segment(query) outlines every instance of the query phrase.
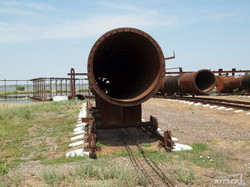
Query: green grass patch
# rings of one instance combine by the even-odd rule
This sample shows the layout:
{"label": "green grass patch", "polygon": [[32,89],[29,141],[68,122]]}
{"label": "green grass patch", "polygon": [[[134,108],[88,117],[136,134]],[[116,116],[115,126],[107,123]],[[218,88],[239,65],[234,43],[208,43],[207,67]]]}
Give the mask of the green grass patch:
{"label": "green grass patch", "polygon": [[6,105],[4,105],[0,107],[0,120],[10,120],[14,118],[25,119],[30,119],[32,118],[31,109],[28,107],[23,106],[19,107],[9,107]]}
{"label": "green grass patch", "polygon": [[195,179],[195,175],[193,170],[192,169],[190,170],[185,170],[182,168],[177,169],[179,170],[175,170],[174,169],[173,174],[178,181],[181,182],[185,183],[187,185],[192,185],[194,183]]}
{"label": "green grass patch", "polygon": [[210,150],[209,146],[207,144],[196,142],[198,143],[193,143],[192,146],[194,151],[198,152],[199,151],[203,151]]}
{"label": "green grass patch", "polygon": [[[0,105],[0,142],[1,140],[0,148],[1,152],[0,156],[0,160],[5,162],[9,166],[14,167],[21,163],[15,161],[22,157],[24,162],[31,160],[42,160],[49,159],[46,151],[53,151],[58,152],[67,150],[68,146],[67,138],[72,135],[73,125],[76,120],[76,115],[72,115],[72,111],[79,112],[80,106],[83,102],[81,101],[64,101],[60,102],[47,102],[13,105],[4,104]],[[58,111],[62,112],[59,116]]]}
{"label": "green grass patch", "polygon": [[144,150],[144,151],[146,155],[147,156],[148,156],[154,161],[157,163],[165,163],[171,160],[172,160],[172,158],[171,154],[170,154],[164,150]]}
{"label": "green grass patch", "polygon": [[125,150],[120,150],[122,151],[118,151],[113,154],[114,155],[118,157],[125,157],[129,156],[129,153]]}
{"label": "green grass patch", "polygon": [[[148,157],[150,158],[157,163],[165,163],[172,160],[173,159],[173,155],[171,153],[167,152],[163,149],[161,150],[157,150],[145,149],[142,151],[141,151],[137,149],[131,151],[134,156],[143,157]],[[114,153],[107,155],[100,156],[101,158],[106,159],[113,159],[119,157],[127,157],[129,156],[129,152],[128,154],[127,150],[121,150]]]}
{"label": "green grass patch", "polygon": [[68,158],[64,155],[58,158],[48,159],[41,160],[43,161],[41,163],[45,165],[56,165],[64,163],[76,162],[88,159],[87,155],[86,157],[70,157]]}
{"label": "green grass patch", "polygon": [[65,151],[69,149],[71,147],[69,146],[70,142],[68,141],[62,141],[62,142],[59,140],[56,141],[58,142],[57,145],[58,145],[57,150],[60,151]]}
{"label": "green grass patch", "polygon": [[8,183],[4,182],[5,181],[0,181],[0,187],[8,187],[9,186]]}
{"label": "green grass patch", "polygon": [[142,173],[137,171],[133,168],[125,166],[126,167],[122,166],[122,167],[112,162],[111,162],[107,164],[107,161],[103,160],[99,160],[95,161],[88,160],[87,162],[81,162],[79,166],[76,169],[76,175],[84,178],[85,179],[96,179],[104,181],[107,180],[115,180],[119,181],[119,184],[123,186],[135,186],[139,185],[142,186],[146,186],[148,180]]}
{"label": "green grass patch", "polygon": [[[102,185],[100,186],[117,186],[118,184],[124,186],[144,186],[148,183],[148,179],[140,172],[135,170],[132,166],[123,166],[116,162],[112,162],[111,160],[105,159],[92,160],[81,157],[76,157],[70,158],[63,157],[43,162],[50,165],[56,165],[67,162],[71,161],[76,163],[76,167],[71,171],[66,170],[62,173],[52,169],[53,170],[44,171],[41,177],[45,184],[52,186],[58,186],[69,179],[67,177],[69,173],[71,177],[77,178],[77,181],[84,181],[84,186],[92,186],[91,181],[95,181],[95,185],[101,181]],[[112,183],[109,182],[112,181]]]}
{"label": "green grass patch", "polygon": [[100,147],[109,146],[109,144],[106,144],[102,142],[98,141],[97,141],[96,145]]}
{"label": "green grass patch", "polygon": [[0,162],[0,175],[3,175],[8,173],[7,164],[3,162]]}
{"label": "green grass patch", "polygon": [[47,171],[43,171],[42,174],[42,178],[45,183],[50,186],[57,186],[65,179],[65,175],[64,174],[54,170],[45,170]]}
{"label": "green grass patch", "polygon": [[150,147],[153,146],[149,143],[141,143],[140,145],[144,147]]}
{"label": "green grass patch", "polygon": [[27,162],[23,159],[17,158],[19,159],[15,159],[8,163],[7,167],[10,168],[8,169],[14,168],[20,164],[23,163]]}
{"label": "green grass patch", "polygon": [[[157,150],[145,149],[142,151],[136,149],[131,151],[134,156],[141,157],[148,157],[157,163],[165,163],[170,161],[174,158],[172,154],[162,149],[163,150]],[[111,160],[118,157],[128,157],[129,155],[129,153],[125,150],[121,150],[114,153],[107,155],[99,156],[104,159],[109,159]]]}
{"label": "green grass patch", "polygon": [[224,154],[221,152],[216,152],[211,149],[208,145],[201,143],[194,143],[193,145],[192,143],[193,150],[189,151],[184,151],[174,152],[175,155],[177,155],[176,159],[179,160],[186,160],[191,162],[195,164],[200,167],[207,168],[225,168],[227,167],[226,163],[228,158],[226,154]]}

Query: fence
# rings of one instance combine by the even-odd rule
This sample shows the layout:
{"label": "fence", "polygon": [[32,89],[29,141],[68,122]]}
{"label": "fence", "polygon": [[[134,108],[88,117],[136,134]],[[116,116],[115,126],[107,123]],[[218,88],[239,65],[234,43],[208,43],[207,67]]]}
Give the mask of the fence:
{"label": "fence", "polygon": [[[72,94],[70,78],[58,78],[52,77],[54,78],[37,78],[29,80],[0,80],[0,101],[13,100],[27,100],[34,99],[43,101],[52,100],[53,96],[63,95],[65,96],[69,96]],[[88,92],[88,84],[86,79],[75,79],[74,83],[76,83],[74,87],[77,94],[84,94],[87,90]]]}

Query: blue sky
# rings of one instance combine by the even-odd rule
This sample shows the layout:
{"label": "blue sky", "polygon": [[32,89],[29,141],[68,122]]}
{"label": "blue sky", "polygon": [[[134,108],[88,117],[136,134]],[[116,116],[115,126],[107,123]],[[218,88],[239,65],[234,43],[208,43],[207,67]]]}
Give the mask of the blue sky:
{"label": "blue sky", "polygon": [[215,70],[221,68],[228,70],[232,68],[243,69],[250,69],[250,0],[244,0],[136,0],[119,1],[111,0],[106,1],[96,0],[43,0],[39,1],[19,0],[0,0],[0,79],[27,79],[39,77],[66,77],[71,67],[75,68],[76,72],[86,72],[88,54],[95,41],[104,33],[109,30],[120,27],[134,27],[143,30],[152,36],[160,45],[166,57],[172,55],[174,50],[176,54],[176,59],[167,62],[166,68],[179,67],[183,67],[185,71],[192,70],[197,70],[205,68]]}

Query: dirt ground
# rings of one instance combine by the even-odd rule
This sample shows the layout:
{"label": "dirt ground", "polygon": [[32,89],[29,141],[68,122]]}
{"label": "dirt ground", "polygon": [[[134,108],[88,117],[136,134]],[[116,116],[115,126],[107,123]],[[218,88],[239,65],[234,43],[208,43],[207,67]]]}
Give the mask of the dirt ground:
{"label": "dirt ground", "polygon": [[176,100],[172,100],[157,98],[153,98],[143,104],[143,118],[148,120],[150,115],[157,117],[159,123],[159,127],[165,130],[171,130],[173,135],[178,138],[183,142],[190,143],[198,141],[201,142],[211,143],[215,140],[238,141],[250,140],[250,115],[246,115],[246,112],[238,113],[234,113],[232,109],[232,111],[218,110],[215,108],[211,109],[200,106],[189,105],[181,103]]}
{"label": "dirt ground", "polygon": [[[229,155],[231,164],[234,168],[232,174],[242,173],[244,176],[244,182],[250,185],[250,178],[249,174],[250,170],[250,115],[246,115],[246,112],[237,113],[230,111],[217,110],[216,108],[211,109],[201,106],[197,106],[180,103],[179,101],[159,98],[152,98],[143,104],[143,119],[149,120],[150,114],[158,118],[159,127],[163,130],[172,130],[172,137],[176,137],[179,139],[179,143],[190,144],[197,142],[205,143],[212,147],[217,151]],[[250,97],[243,99],[250,102]]]}

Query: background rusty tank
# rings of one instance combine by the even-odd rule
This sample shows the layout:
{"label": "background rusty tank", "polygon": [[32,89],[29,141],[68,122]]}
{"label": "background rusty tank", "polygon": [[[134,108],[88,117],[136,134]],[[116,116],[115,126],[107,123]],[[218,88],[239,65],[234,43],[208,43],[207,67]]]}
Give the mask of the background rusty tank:
{"label": "background rusty tank", "polygon": [[240,88],[245,89],[250,88],[250,75],[246,75],[239,77],[230,79],[229,82],[230,87],[233,88]]}
{"label": "background rusty tank", "polygon": [[207,70],[203,69],[196,72],[190,73],[183,73],[177,76],[168,76],[163,79],[164,91],[166,93],[170,94],[170,95],[174,93],[185,93],[198,94],[202,94],[207,93],[213,89],[215,85],[215,79],[216,81],[214,74],[209,70]]}
{"label": "background rusty tank", "polygon": [[233,91],[229,89],[229,79],[233,77],[220,76],[216,76],[216,89],[218,93],[229,93]]}
{"label": "background rusty tank", "polygon": [[162,88],[163,86],[162,90],[164,93],[168,93],[172,94],[176,92],[179,92],[180,90],[178,82],[180,81],[178,81],[181,75],[177,75],[179,76],[167,76],[163,78],[162,83]]}
{"label": "background rusty tank", "polygon": [[217,92],[220,93],[233,93],[233,90],[237,88],[242,89],[250,89],[250,75],[245,75],[240,77],[228,76],[230,77],[220,76],[216,77],[216,82]]}
{"label": "background rusty tank", "polygon": [[132,28],[117,28],[106,33],[98,39],[91,49],[88,60],[88,76],[90,88],[95,96],[96,98],[96,105],[101,114],[101,127],[112,127],[123,126],[128,123],[136,123],[141,121],[141,103],[153,96],[159,90],[165,71],[165,64],[163,52],[157,42],[148,34],[140,30]]}
{"label": "background rusty tank", "polygon": [[245,88],[246,92],[250,93],[250,75],[244,75],[244,77],[241,81],[241,83],[244,90]]}

